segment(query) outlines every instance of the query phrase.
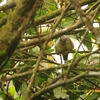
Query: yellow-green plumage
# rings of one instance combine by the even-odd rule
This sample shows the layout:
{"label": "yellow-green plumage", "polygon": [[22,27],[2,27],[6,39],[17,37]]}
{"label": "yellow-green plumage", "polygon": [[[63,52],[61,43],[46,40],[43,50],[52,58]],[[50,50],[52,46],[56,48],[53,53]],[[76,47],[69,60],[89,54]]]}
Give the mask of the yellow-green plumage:
{"label": "yellow-green plumage", "polygon": [[63,53],[63,52],[67,51],[71,52],[69,51],[73,51],[74,46],[72,40],[67,36],[65,35],[61,37],[56,41],[55,45],[55,49],[56,53],[62,53],[63,54],[64,61],[65,60],[67,60],[68,54],[69,53]]}

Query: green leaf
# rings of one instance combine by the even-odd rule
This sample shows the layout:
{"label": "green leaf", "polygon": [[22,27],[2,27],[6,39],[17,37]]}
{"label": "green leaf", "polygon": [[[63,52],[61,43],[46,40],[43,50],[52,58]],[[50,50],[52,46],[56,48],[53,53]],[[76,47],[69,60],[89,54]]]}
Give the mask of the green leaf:
{"label": "green leaf", "polygon": [[6,17],[6,14],[2,12],[0,12],[0,19],[4,17],[5,15]]}
{"label": "green leaf", "polygon": [[35,34],[35,32],[34,28],[29,28],[31,29],[28,29],[26,33],[30,35],[31,35]]}
{"label": "green leaf", "polygon": [[4,0],[0,0],[0,4],[2,1]]}
{"label": "green leaf", "polygon": [[22,92],[22,100],[26,99],[25,98],[26,93],[27,85],[24,81],[22,84],[22,90],[21,88]]}
{"label": "green leaf", "polygon": [[54,89],[53,88],[54,95],[56,98],[60,98],[65,99],[65,98],[69,99],[69,95],[67,93],[66,95],[66,90],[61,86],[59,87],[58,87]]}
{"label": "green leaf", "polygon": [[85,41],[83,41],[83,44],[89,49],[87,50],[92,50],[92,45],[91,38],[91,34],[88,34],[87,36],[86,34]]}
{"label": "green leaf", "polygon": [[87,94],[83,94],[79,96],[82,97],[77,99],[78,100],[83,100],[80,98],[83,98],[85,100],[98,100],[99,96],[100,98],[100,93],[93,92],[89,93],[87,96]]}
{"label": "green leaf", "polygon": [[[92,43],[91,38],[94,38],[92,34],[93,33],[88,33],[85,38],[83,42],[83,43],[87,48],[88,50],[92,50]],[[80,33],[82,34],[79,34],[79,36],[81,39],[84,33]]]}
{"label": "green leaf", "polygon": [[66,17],[68,18],[63,19],[61,23],[61,26],[66,28],[67,27],[68,27],[73,23],[74,19],[70,17]]}
{"label": "green leaf", "polygon": [[13,97],[14,97],[14,96],[16,92],[15,87],[13,86],[11,86],[8,91]]}
{"label": "green leaf", "polygon": [[43,78],[38,75],[36,75],[35,86],[40,86],[42,82],[45,82],[46,81],[45,78]]}
{"label": "green leaf", "polygon": [[5,68],[10,68],[10,62],[7,62],[5,66]]}
{"label": "green leaf", "polygon": [[0,90],[0,100],[2,98],[4,100],[5,99],[5,95],[1,89]]}
{"label": "green leaf", "polygon": [[46,53],[50,53],[54,51],[54,50],[55,49],[51,48],[47,50],[46,49]]}
{"label": "green leaf", "polygon": [[48,76],[46,75],[50,75],[52,71],[53,70],[47,70],[49,71],[45,71],[44,74],[40,72],[37,73],[35,82],[35,86],[40,86],[44,81],[44,83],[47,82]]}
{"label": "green leaf", "polygon": [[15,100],[22,100],[22,96],[15,98]]}
{"label": "green leaf", "polygon": [[13,83],[17,92],[21,89],[22,83],[19,81],[15,79],[14,78]]}
{"label": "green leaf", "polygon": [[97,94],[93,94],[95,93],[91,94],[85,97],[84,100],[97,100]]}

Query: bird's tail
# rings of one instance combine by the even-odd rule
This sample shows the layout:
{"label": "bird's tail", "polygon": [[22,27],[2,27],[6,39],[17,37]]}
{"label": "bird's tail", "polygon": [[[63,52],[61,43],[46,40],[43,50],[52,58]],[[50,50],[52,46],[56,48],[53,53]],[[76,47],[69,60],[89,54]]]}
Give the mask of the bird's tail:
{"label": "bird's tail", "polygon": [[64,61],[67,61],[68,59],[68,53],[63,53],[63,57]]}

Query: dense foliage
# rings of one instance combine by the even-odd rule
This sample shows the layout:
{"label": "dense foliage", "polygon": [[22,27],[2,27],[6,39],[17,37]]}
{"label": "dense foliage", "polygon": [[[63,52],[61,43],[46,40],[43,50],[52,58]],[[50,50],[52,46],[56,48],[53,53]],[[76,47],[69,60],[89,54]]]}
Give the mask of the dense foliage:
{"label": "dense foliage", "polygon": [[[0,98],[3,100],[99,100],[100,98],[100,71],[100,50],[99,46],[100,42],[99,37],[100,29],[100,0],[8,0],[5,5],[0,6],[0,32],[1,36],[0,37]],[[54,46],[57,39],[64,35],[68,36],[73,41],[74,47],[74,51],[66,51],[68,54],[68,61],[64,62],[61,54],[55,52]],[[4,0],[0,0],[1,3]]]}

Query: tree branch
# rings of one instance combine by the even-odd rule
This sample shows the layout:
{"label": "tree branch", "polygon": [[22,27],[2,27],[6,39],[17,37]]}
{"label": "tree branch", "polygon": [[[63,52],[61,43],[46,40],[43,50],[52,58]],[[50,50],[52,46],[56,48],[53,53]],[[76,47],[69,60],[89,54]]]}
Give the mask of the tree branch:
{"label": "tree branch", "polygon": [[49,91],[59,86],[61,86],[65,84],[71,83],[79,80],[83,77],[87,75],[86,73],[82,73],[82,74],[76,76],[70,79],[64,80],[61,81],[53,84],[46,87],[45,87],[39,91],[33,94],[29,99],[30,100],[34,99],[40,95],[41,95],[47,92],[48,91]]}
{"label": "tree branch", "polygon": [[0,39],[0,68],[4,67],[4,66],[10,57],[12,55],[20,40],[21,34],[26,31],[27,26],[29,23],[31,19],[35,14],[38,4],[39,6],[39,1],[34,1],[30,0],[32,1],[26,0],[22,0],[18,2],[15,9],[14,10],[11,15],[11,16],[7,22],[4,28],[2,29]]}

